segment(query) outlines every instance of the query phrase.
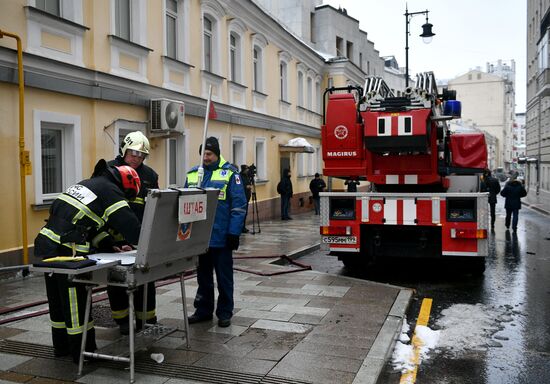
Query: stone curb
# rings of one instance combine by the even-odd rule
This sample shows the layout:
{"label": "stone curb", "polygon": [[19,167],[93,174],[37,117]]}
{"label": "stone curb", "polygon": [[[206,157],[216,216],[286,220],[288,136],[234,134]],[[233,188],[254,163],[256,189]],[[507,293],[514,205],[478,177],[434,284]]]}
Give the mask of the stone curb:
{"label": "stone curb", "polygon": [[413,292],[411,289],[401,289],[384,323],[360,369],[357,374],[352,384],[376,384],[381,373],[393,350],[398,337],[401,332],[402,326]]}

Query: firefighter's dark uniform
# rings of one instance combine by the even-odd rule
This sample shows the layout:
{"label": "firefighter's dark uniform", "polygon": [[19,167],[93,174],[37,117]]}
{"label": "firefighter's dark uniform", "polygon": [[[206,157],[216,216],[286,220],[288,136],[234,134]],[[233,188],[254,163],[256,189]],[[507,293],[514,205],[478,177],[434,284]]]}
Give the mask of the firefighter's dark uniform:
{"label": "firefighter's dark uniform", "polygon": [[[66,192],[59,195],[50,207],[50,215],[46,224],[40,231],[35,240],[34,254],[42,259],[72,254],[72,247],[69,241],[76,243],[76,253],[81,256],[90,253],[90,240],[107,225],[117,230],[135,245],[138,241],[140,229],[140,222],[128,205],[123,191],[111,175],[104,174],[81,182],[68,188]],[[67,276],[60,274],[45,275],[51,323],[54,352],[57,356],[72,355],[74,361],[78,363],[85,312],[86,292],[84,285],[68,281]],[[88,324],[88,330],[86,350],[93,352],[96,348],[93,321]]]}
{"label": "firefighter's dark uniform", "polygon": [[[140,192],[136,198],[129,201],[129,205],[138,217],[141,223],[143,219],[145,204],[145,199],[149,189],[154,189],[159,188],[158,183],[158,174],[151,168],[142,163],[136,170],[140,178],[141,184]],[[129,314],[128,297],[126,292],[126,288],[112,286],[108,286],[107,290],[109,298],[113,319],[120,325],[128,322],[129,318]],[[146,322],[151,323],[156,323],[156,291],[154,282],[149,282],[147,288],[147,301]],[[140,286],[134,297],[134,306],[136,314],[136,326],[139,329],[143,320],[143,286]],[[119,155],[107,165],[114,166],[127,165],[124,161],[123,157]]]}

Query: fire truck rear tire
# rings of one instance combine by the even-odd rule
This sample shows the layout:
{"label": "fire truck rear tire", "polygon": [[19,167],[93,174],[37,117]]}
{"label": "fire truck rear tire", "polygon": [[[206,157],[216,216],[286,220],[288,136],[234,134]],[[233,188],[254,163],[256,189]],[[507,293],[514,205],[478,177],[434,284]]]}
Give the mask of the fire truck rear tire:
{"label": "fire truck rear tire", "polygon": [[479,257],[471,260],[470,261],[469,269],[472,274],[476,276],[480,276],[483,275],[486,268],[485,261],[486,263],[485,257]]}

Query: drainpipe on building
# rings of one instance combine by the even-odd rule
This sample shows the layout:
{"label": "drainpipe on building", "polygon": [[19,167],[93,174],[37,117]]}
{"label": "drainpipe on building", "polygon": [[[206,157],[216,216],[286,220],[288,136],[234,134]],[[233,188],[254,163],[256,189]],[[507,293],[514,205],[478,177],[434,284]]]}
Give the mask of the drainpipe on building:
{"label": "drainpipe on building", "polygon": [[536,195],[539,196],[540,190],[539,192],[540,186],[540,173],[541,151],[541,140],[542,136],[541,121],[541,108],[542,96],[539,96],[538,99],[538,117],[537,115],[538,121],[538,146],[537,161],[535,166],[536,176]]}
{"label": "drainpipe on building", "polygon": [[18,72],[19,98],[19,149],[20,171],[21,215],[22,230],[23,264],[29,264],[28,251],[27,216],[26,189],[26,175],[30,175],[32,173],[31,169],[30,156],[29,151],[25,151],[24,128],[24,81],[22,55],[22,45],[20,37],[15,34],[0,30],[0,38],[7,36],[15,39],[17,44]]}

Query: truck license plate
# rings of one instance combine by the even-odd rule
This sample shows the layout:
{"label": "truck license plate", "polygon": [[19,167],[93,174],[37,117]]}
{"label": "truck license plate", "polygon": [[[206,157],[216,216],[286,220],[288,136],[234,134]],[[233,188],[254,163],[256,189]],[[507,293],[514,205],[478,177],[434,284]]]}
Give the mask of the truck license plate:
{"label": "truck license plate", "polygon": [[328,244],[356,244],[357,240],[356,236],[323,236],[322,238],[322,242]]}

